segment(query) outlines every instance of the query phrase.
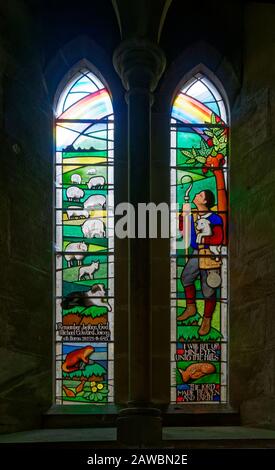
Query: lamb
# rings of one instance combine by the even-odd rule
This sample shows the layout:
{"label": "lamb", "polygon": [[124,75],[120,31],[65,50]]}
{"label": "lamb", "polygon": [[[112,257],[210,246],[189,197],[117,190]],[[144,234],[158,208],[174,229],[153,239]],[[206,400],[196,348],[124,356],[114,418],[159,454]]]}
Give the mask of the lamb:
{"label": "lamb", "polygon": [[104,238],[106,235],[105,226],[102,220],[100,219],[90,219],[86,221],[82,225],[81,229],[82,229],[83,236],[87,238],[91,238],[95,237]]}
{"label": "lamb", "polygon": [[90,169],[87,171],[88,176],[89,175],[92,175],[96,174],[97,170],[94,168]]}
{"label": "lamb", "polygon": [[81,182],[82,180],[80,175],[78,174],[73,174],[71,177],[71,182],[74,184],[81,184]]}
{"label": "lamb", "polygon": [[[202,243],[202,238],[206,236],[211,236],[212,234],[211,225],[209,220],[205,218],[201,217],[201,218],[197,220],[196,227],[199,232],[200,232],[197,236],[196,240],[198,244]],[[214,261],[219,261],[219,257],[221,253],[221,245],[217,246],[218,245],[210,245],[209,248],[211,252],[216,257]]]}
{"label": "lamb", "polygon": [[75,186],[71,186],[67,189],[66,193],[67,199],[70,201],[74,201],[79,202],[81,198],[83,198],[85,193],[84,192],[83,190]]}
{"label": "lamb", "polygon": [[94,306],[103,307],[107,307],[108,311],[112,311],[112,308],[105,296],[106,296],[105,288],[104,284],[94,284],[89,291],[79,291],[73,292],[69,294],[63,299],[62,304],[62,308],[66,309],[73,308],[77,306],[88,307]]}
{"label": "lamb", "polygon": [[70,243],[66,246],[65,251],[66,251],[65,258],[68,264],[68,268],[73,266],[73,261],[76,260],[78,265],[80,266],[85,256],[84,253],[88,251],[88,246],[86,243],[82,242],[77,242],[79,243]]}
{"label": "lamb", "polygon": [[97,208],[95,207],[100,207],[103,209],[107,208],[106,207],[106,198],[104,195],[97,194],[90,196],[84,203],[84,207],[85,209],[89,209],[91,210]]}
{"label": "lamb", "polygon": [[198,244],[202,243],[202,239],[204,236],[208,236],[212,235],[212,232],[210,222],[208,219],[204,218],[201,218],[197,220],[196,225],[197,230],[200,232],[197,236],[196,241]]}
{"label": "lamb", "polygon": [[85,218],[85,219],[89,218],[89,211],[78,206],[69,206],[66,212],[67,212],[68,219],[79,218]]}
{"label": "lamb", "polygon": [[87,275],[89,278],[90,279],[94,279],[94,274],[99,268],[99,261],[95,261],[97,262],[92,262],[91,264],[87,266],[83,266],[79,268],[79,273],[78,280],[85,279]]}
{"label": "lamb", "polygon": [[89,211],[81,208],[77,206],[71,206],[66,210],[69,221],[71,219],[77,218],[82,218],[84,217],[85,219],[89,218]]}
{"label": "lamb", "polygon": [[105,178],[102,176],[96,176],[98,177],[93,177],[88,181],[87,185],[89,189],[99,189],[104,187],[105,182]]}

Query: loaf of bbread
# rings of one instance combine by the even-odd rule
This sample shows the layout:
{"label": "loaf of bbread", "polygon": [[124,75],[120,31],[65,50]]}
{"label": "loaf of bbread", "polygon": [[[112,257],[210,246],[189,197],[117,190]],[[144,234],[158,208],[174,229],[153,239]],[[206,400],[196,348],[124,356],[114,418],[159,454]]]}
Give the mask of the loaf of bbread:
{"label": "loaf of bbread", "polygon": [[195,380],[215,372],[216,370],[215,366],[211,363],[196,363],[189,365],[185,370],[178,368],[180,369],[178,369],[182,377],[184,383],[186,383],[190,380]]}

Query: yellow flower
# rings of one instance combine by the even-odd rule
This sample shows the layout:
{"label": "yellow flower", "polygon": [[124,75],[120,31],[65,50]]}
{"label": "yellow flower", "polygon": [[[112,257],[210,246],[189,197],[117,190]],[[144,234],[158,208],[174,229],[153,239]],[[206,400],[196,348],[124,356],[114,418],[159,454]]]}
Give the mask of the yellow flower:
{"label": "yellow flower", "polygon": [[92,387],[96,386],[96,382],[94,381],[92,381],[90,385],[92,386],[90,387]]}
{"label": "yellow flower", "polygon": [[95,386],[93,387],[92,388],[92,392],[95,392],[93,393],[97,392],[97,387]]}
{"label": "yellow flower", "polygon": [[97,390],[102,390],[103,388],[103,384],[99,383],[97,387],[99,389]]}

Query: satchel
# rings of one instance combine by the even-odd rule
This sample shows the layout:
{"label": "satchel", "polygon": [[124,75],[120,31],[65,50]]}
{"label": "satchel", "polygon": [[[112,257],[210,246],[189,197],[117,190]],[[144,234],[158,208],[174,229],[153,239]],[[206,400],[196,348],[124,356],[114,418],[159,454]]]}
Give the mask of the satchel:
{"label": "satchel", "polygon": [[209,248],[199,248],[199,269],[206,269],[204,270],[213,269],[217,269],[221,267],[222,262],[220,256],[218,260],[217,261],[217,256],[216,256],[211,252]]}

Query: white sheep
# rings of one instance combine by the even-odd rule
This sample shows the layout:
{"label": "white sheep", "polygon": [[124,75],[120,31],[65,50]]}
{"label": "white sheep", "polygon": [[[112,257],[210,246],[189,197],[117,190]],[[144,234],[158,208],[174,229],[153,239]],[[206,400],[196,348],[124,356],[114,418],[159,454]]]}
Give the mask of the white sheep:
{"label": "white sheep", "polygon": [[97,262],[93,262],[89,265],[81,266],[79,269],[79,273],[78,280],[85,279],[86,276],[88,276],[90,280],[94,279],[94,274],[99,268],[99,261],[95,261]]}
{"label": "white sheep", "polygon": [[87,209],[91,210],[96,208],[97,207],[101,207],[99,208],[105,209],[106,205],[106,198],[104,195],[96,194],[91,196],[85,201],[84,202],[84,208]]}
{"label": "white sheep", "polygon": [[87,185],[89,189],[94,189],[92,188],[98,189],[103,187],[105,183],[105,178],[102,176],[96,176],[98,177],[93,177],[88,181]]}
{"label": "white sheep", "polygon": [[198,244],[202,243],[202,238],[205,236],[211,236],[212,234],[212,232],[210,222],[208,219],[204,218],[199,218],[196,223],[196,227],[199,232],[200,232],[197,236],[196,241]]}
{"label": "white sheep", "polygon": [[[202,242],[202,238],[206,236],[211,236],[212,234],[211,225],[210,221],[206,218],[201,217],[197,220],[196,225],[197,230],[200,232],[197,236],[196,241],[199,244],[203,243]],[[215,260],[219,262],[219,257],[221,253],[221,245],[210,245],[209,248],[212,254],[216,256]]]}
{"label": "white sheep", "polygon": [[88,251],[88,246],[86,243],[82,242],[77,242],[79,243],[70,243],[66,246],[65,251],[66,251],[65,258],[68,263],[68,267],[72,267],[73,265],[73,260],[76,260],[78,265],[80,266],[81,265],[84,258],[84,253]]}
{"label": "white sheep", "polygon": [[83,198],[85,193],[84,192],[82,189],[75,186],[71,186],[67,189],[66,193],[67,199],[70,201],[74,201],[79,202],[81,198]]}
{"label": "white sheep", "polygon": [[81,184],[81,182],[82,180],[80,175],[78,174],[73,174],[71,177],[71,182],[74,184]]}
{"label": "white sheep", "polygon": [[95,168],[91,168],[93,169],[89,169],[87,172],[87,175],[92,175],[96,174],[97,170]]}
{"label": "white sheep", "polygon": [[97,237],[100,238],[104,238],[106,235],[104,222],[100,219],[89,219],[83,223],[82,228],[81,226],[82,232],[84,237],[89,238]]}
{"label": "white sheep", "polygon": [[77,206],[69,206],[67,210],[67,216],[69,220],[71,219],[78,218],[82,218],[84,217],[85,219],[89,218],[89,211],[85,209],[83,209]]}

